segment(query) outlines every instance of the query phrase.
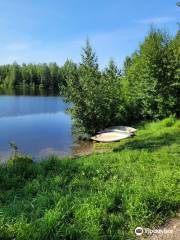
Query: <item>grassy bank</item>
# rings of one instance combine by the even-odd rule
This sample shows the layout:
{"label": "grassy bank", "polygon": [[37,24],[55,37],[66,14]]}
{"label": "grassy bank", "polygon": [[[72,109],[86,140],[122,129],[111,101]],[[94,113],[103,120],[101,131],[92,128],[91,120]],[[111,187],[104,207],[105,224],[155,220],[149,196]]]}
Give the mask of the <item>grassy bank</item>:
{"label": "grassy bank", "polygon": [[28,163],[21,166],[8,165],[0,168],[0,239],[107,239],[135,239],[134,232],[135,227],[140,226],[151,228],[161,224],[169,217],[176,213],[179,209],[180,205],[180,195],[178,191],[180,180],[180,165],[179,161],[180,149],[180,121],[169,118],[162,121],[154,123],[150,123],[140,126],[137,135],[131,139],[124,140],[119,143],[107,144],[97,144],[95,148],[107,150],[107,152],[82,157],[74,159],[59,159],[56,157],[52,157],[41,163],[36,164]]}

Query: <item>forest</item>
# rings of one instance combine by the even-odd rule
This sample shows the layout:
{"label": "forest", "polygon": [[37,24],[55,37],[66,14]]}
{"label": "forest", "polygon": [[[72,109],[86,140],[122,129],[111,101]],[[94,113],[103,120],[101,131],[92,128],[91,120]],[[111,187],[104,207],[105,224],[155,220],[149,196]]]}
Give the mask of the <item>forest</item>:
{"label": "forest", "polygon": [[20,65],[15,62],[13,64],[5,65],[0,66],[0,86],[4,88],[26,87],[31,88],[39,87],[40,88],[57,88],[59,83],[61,82],[61,68],[55,63],[45,64],[47,63],[41,64],[28,64],[22,63],[24,64]]}
{"label": "forest", "polygon": [[114,61],[110,60],[106,68],[100,69],[97,56],[88,39],[81,53],[81,62],[77,64],[70,60],[66,61],[63,66],[59,66],[55,63],[45,64],[26,64],[18,65],[16,62],[11,65],[4,65],[0,66],[0,84],[1,88],[13,88],[20,87],[25,88],[58,89],[59,93],[64,96],[66,101],[73,103],[70,110],[76,126],[84,133],[92,134],[103,128],[121,123],[129,123],[147,120],[151,120],[162,119],[173,114],[178,117],[180,113],[180,30],[177,31],[176,35],[172,37],[169,33],[163,30],[151,27],[145,39],[131,56],[126,57],[122,69],[119,69]]}

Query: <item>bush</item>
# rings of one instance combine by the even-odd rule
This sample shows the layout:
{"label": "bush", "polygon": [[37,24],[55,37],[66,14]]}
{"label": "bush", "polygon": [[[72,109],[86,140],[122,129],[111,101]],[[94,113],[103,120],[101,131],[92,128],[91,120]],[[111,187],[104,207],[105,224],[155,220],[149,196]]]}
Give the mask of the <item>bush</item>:
{"label": "bush", "polygon": [[19,155],[15,155],[9,159],[7,163],[8,167],[18,167],[23,168],[21,167],[26,166],[30,164],[31,162],[32,164],[32,157],[28,155],[17,154]]}
{"label": "bush", "polygon": [[12,174],[18,176],[22,179],[25,179],[31,177],[33,168],[32,163],[33,163],[32,158],[31,156],[20,154],[18,154],[13,156],[8,160],[7,164],[7,168],[10,174]]}

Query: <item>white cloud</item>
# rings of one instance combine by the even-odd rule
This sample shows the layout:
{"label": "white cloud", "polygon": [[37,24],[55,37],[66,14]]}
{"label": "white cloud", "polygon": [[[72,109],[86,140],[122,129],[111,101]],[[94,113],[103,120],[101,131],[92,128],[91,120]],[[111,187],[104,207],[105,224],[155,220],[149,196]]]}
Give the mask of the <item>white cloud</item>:
{"label": "white cloud", "polygon": [[153,18],[143,19],[136,21],[137,23],[146,24],[153,24],[151,23],[157,24],[161,24],[170,22],[175,21],[175,18],[171,17],[155,17]]}

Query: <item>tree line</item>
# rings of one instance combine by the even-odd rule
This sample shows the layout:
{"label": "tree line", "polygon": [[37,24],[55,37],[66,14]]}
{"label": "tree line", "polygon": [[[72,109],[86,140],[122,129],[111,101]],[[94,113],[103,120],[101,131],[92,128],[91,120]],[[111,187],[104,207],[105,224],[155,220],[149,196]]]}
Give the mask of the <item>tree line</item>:
{"label": "tree line", "polygon": [[22,63],[24,64],[20,65],[15,62],[13,64],[5,65],[0,66],[0,86],[3,87],[7,88],[24,87],[32,87],[32,88],[36,87],[48,89],[49,88],[56,88],[60,85],[61,85],[63,81],[61,67],[60,67],[55,63],[45,64],[47,63],[41,64],[28,64]]}

